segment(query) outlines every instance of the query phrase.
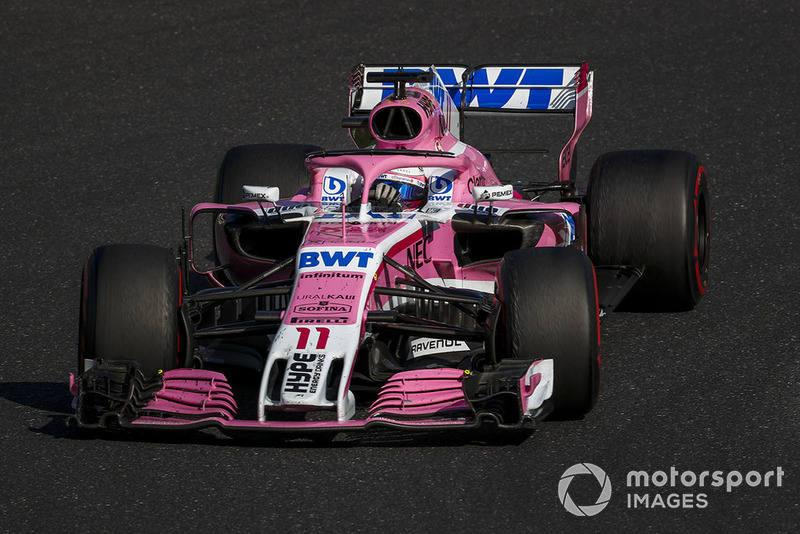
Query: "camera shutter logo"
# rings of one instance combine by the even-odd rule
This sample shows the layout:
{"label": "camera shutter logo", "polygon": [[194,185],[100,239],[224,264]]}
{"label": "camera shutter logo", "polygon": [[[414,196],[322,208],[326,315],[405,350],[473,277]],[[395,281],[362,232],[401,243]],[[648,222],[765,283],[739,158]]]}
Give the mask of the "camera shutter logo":
{"label": "camera shutter logo", "polygon": [[[559,482],[558,489],[558,496],[561,503],[567,511],[577,516],[593,516],[599,513],[607,506],[610,499],[612,490],[610,480],[604,471],[599,467],[590,463],[580,463],[569,467],[563,474]],[[601,488],[600,494],[594,504],[582,506],[576,505],[568,493],[569,486],[573,479],[576,475],[594,475]]]}

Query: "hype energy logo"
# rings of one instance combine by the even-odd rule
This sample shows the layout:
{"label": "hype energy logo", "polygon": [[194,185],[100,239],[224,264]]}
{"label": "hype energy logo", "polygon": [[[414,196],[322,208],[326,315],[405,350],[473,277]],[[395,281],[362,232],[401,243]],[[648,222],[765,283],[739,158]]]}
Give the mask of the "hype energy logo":
{"label": "hype energy logo", "polygon": [[[674,465],[667,470],[658,470],[650,472],[642,470],[630,470],[625,477],[625,506],[629,509],[707,509],[719,495],[731,493],[742,486],[768,488],[782,488],[786,473],[782,467],[763,472],[754,470],[744,473],[738,470],[724,471],[709,471],[678,470]],[[564,471],[558,484],[559,501],[569,513],[577,516],[588,517],[596,515],[603,511],[610,503],[612,491],[611,481],[603,469],[591,463],[580,463],[571,466]],[[579,477],[589,478],[593,496],[597,495],[596,500],[587,499],[585,491],[578,493],[578,500],[570,492],[573,481]]]}

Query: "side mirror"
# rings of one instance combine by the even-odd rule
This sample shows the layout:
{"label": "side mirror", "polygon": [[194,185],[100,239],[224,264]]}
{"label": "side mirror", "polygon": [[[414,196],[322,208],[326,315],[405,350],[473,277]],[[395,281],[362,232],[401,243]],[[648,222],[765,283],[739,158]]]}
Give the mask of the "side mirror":
{"label": "side mirror", "polygon": [[475,186],[472,192],[473,198],[475,202],[487,201],[506,200],[513,198],[513,185],[505,185],[503,186]]}
{"label": "side mirror", "polygon": [[247,201],[268,202],[277,202],[280,197],[280,191],[278,187],[256,186],[250,186],[246,185],[242,187],[243,200]]}

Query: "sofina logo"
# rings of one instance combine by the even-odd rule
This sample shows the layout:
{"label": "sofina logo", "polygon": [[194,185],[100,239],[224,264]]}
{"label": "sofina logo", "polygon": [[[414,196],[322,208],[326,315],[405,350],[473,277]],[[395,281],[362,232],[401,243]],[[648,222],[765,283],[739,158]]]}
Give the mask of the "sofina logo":
{"label": "sofina logo", "polygon": [[[569,467],[563,474],[558,485],[558,496],[561,503],[567,511],[577,516],[593,516],[598,514],[608,505],[611,495],[612,490],[610,480],[604,471],[596,465],[589,463],[580,463]],[[569,487],[574,477],[580,475],[593,475],[597,481],[601,488],[599,496],[594,504],[581,506],[575,504],[568,492]]]}

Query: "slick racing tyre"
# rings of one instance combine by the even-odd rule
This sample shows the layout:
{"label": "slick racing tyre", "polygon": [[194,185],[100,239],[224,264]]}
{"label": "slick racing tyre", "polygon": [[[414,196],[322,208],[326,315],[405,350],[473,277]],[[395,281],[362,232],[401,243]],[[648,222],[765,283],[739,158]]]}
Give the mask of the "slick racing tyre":
{"label": "slick racing tyre", "polygon": [[589,412],[598,395],[600,376],[600,345],[596,285],[594,271],[590,261],[580,250],[568,248],[533,248],[513,251],[506,254],[500,264],[498,281],[504,327],[504,349],[506,358],[530,360],[554,359],[553,417],[563,419],[579,418]]}
{"label": "slick racing tyre", "polygon": [[[304,162],[309,153],[322,150],[320,146],[295,144],[258,144],[240,146],[229,149],[220,166],[215,187],[214,202],[222,204],[235,204],[243,202],[242,189],[244,185],[265,186],[274,186],[279,188],[281,197],[286,198],[293,196],[301,189],[309,186],[310,181]],[[219,225],[212,224],[212,253],[217,266],[222,265],[220,251],[231,247],[224,242],[226,238]],[[229,271],[220,271],[214,275],[220,283],[231,285],[236,277]]]}
{"label": "slick racing tyre", "polygon": [[97,248],[86,261],[83,272],[80,313],[78,372],[83,373],[92,360],[135,360],[143,374],[149,377],[161,370],[165,371],[181,366],[184,362],[180,350],[180,287],[178,265],[170,250],[147,245],[114,245]]}
{"label": "slick racing tyre", "polygon": [[587,190],[588,234],[589,254],[595,265],[630,265],[644,268],[644,274],[623,301],[619,308],[632,311],[683,311],[695,308],[707,289],[709,272],[710,220],[709,192],[704,168],[693,154],[677,151],[654,150],[614,152],[600,156],[592,168]]}
{"label": "slick racing tyre", "polygon": [[304,165],[305,158],[309,153],[322,150],[321,147],[313,145],[285,144],[259,144],[255,145],[245,145],[232,148],[226,153],[218,173],[213,202],[227,204],[242,203],[242,186],[247,185],[279,187],[282,199],[293,196],[301,189],[309,185],[309,177]]}

